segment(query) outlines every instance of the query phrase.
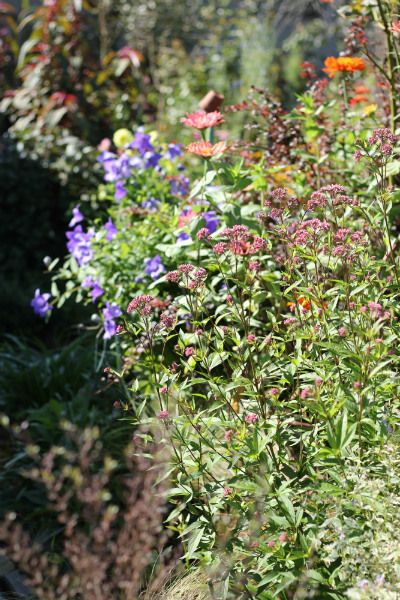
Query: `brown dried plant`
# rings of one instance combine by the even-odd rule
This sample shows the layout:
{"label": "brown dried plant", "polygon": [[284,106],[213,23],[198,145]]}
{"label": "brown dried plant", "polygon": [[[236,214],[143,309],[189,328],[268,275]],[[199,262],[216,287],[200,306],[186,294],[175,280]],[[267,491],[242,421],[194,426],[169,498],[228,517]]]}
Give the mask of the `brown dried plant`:
{"label": "brown dried plant", "polygon": [[[0,554],[6,555],[24,575],[33,595],[40,600],[135,600],[146,590],[147,595],[159,589],[168,577],[176,553],[166,547],[168,536],[163,526],[166,484],[164,474],[164,461],[160,460],[161,445],[144,432],[139,432],[118,462],[111,459],[105,452],[96,429],[86,429],[81,433],[69,425],[71,447],[53,447],[41,458],[37,457],[37,466],[28,475],[45,487],[51,510],[62,529],[62,535],[55,538],[56,552],[49,553],[47,548],[35,543],[24,530],[18,515],[10,513],[0,525]],[[33,449],[33,454],[38,454],[37,449]]]}

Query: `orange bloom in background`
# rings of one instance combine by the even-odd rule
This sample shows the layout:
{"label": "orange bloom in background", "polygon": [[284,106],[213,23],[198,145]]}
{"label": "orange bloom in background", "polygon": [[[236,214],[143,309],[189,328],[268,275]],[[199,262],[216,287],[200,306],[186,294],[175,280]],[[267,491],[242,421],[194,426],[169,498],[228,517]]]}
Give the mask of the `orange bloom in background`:
{"label": "orange bloom in background", "polygon": [[324,63],[325,67],[323,70],[331,79],[335,74],[339,72],[353,73],[359,71],[365,71],[366,66],[362,58],[356,57],[327,57]]}
{"label": "orange bloom in background", "polygon": [[[304,312],[311,310],[312,304],[310,298],[295,295],[296,302],[288,302],[287,307],[292,311],[294,311],[296,307],[296,304],[302,308]],[[326,310],[328,305],[327,303],[315,300],[315,304],[321,309]]]}
{"label": "orange bloom in background", "polygon": [[[297,304],[302,307],[304,311],[309,311],[311,308],[311,303],[310,299],[302,296],[298,296],[300,297],[296,297]],[[296,303],[294,302],[288,302],[287,305],[289,309],[294,310]]]}
{"label": "orange bloom in background", "polygon": [[199,111],[189,114],[187,114],[186,117],[181,118],[181,122],[186,125],[198,129],[204,129],[216,126],[224,122],[223,116],[219,111],[215,111],[207,113],[204,111]]}
{"label": "orange bloom in background", "polygon": [[370,89],[364,85],[360,84],[354,86],[354,93],[357,94],[368,94],[370,93]]}
{"label": "orange bloom in background", "polygon": [[349,101],[349,105],[352,106],[356,105],[360,103],[367,102],[369,101],[369,98],[367,96],[360,94],[356,94],[356,95],[352,97]]}
{"label": "orange bloom in background", "polygon": [[226,142],[219,142],[214,145],[207,141],[202,141],[200,142],[194,142],[189,144],[186,149],[187,151],[202,157],[206,158],[210,158],[219,154],[222,154],[227,148]]}
{"label": "orange bloom in background", "polygon": [[311,308],[311,302],[309,298],[303,297],[301,296],[297,298],[298,305],[299,304],[305,311],[309,311]]}

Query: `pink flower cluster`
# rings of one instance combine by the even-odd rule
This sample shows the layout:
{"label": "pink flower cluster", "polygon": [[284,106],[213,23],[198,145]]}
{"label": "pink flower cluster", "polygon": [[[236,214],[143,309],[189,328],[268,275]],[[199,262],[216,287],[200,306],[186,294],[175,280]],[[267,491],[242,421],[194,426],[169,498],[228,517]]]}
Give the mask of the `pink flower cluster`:
{"label": "pink flower cluster", "polygon": [[[281,204],[287,200],[288,196],[288,191],[286,188],[280,187],[282,188],[277,188],[272,191],[271,194],[272,198],[275,204],[276,203]],[[267,199],[264,203],[265,206],[268,207],[272,204],[271,200]]]}
{"label": "pink flower cluster", "polygon": [[167,273],[166,277],[166,281],[180,283],[184,287],[186,287],[192,291],[197,290],[203,286],[207,277],[207,270],[201,267],[197,268],[193,265],[188,263],[186,264],[179,265],[177,270]]}
{"label": "pink flower cluster", "polygon": [[161,410],[158,415],[158,419],[162,420],[163,421],[168,419],[170,415],[168,410]]}
{"label": "pink flower cluster", "polygon": [[396,136],[392,133],[390,129],[384,128],[379,128],[374,130],[372,135],[368,138],[368,142],[371,146],[376,145],[384,155],[388,156],[392,154],[393,150],[393,146],[397,140]]}
{"label": "pink flower cluster", "polygon": [[274,189],[271,193],[272,200],[270,199],[265,200],[264,206],[269,207],[273,206],[272,210],[268,214],[269,217],[275,220],[279,219],[282,215],[285,208],[294,208],[298,206],[298,202],[297,198],[293,196],[289,196],[289,191],[284,187]]}
{"label": "pink flower cluster", "polygon": [[134,310],[138,312],[143,316],[147,316],[150,315],[153,309],[152,303],[154,299],[151,295],[140,295],[132,299],[127,308],[127,313],[130,313]]}
{"label": "pink flower cluster", "polygon": [[311,199],[307,203],[307,210],[313,210],[316,208],[322,208],[327,205],[328,197],[330,198],[333,206],[347,205],[354,206],[358,205],[358,201],[344,194],[345,190],[344,186],[332,184],[332,185],[325,186],[316,191],[311,194]]}
{"label": "pink flower cluster", "polygon": [[297,224],[295,233],[293,239],[293,244],[300,246],[307,246],[309,242],[315,243],[316,239],[325,232],[329,231],[330,227],[329,223],[326,221],[322,221],[317,218],[313,218]]}
{"label": "pink flower cluster", "polygon": [[226,430],[224,433],[224,440],[228,443],[230,442],[232,437],[234,433],[234,431],[232,430]]}
{"label": "pink flower cluster", "polygon": [[333,247],[332,254],[339,257],[346,258],[351,261],[356,258],[356,251],[367,244],[366,240],[363,239],[363,234],[360,232],[352,232],[352,230],[348,228],[339,228],[333,238],[335,246]]}
{"label": "pink flower cluster", "polygon": [[210,232],[208,228],[205,227],[205,228],[200,229],[197,234],[197,237],[199,240],[206,239],[210,236]]}
{"label": "pink flower cluster", "polygon": [[265,249],[266,243],[264,239],[258,236],[252,235],[249,231],[248,227],[243,225],[235,225],[231,228],[226,228],[218,235],[226,240],[226,241],[217,242],[213,247],[214,254],[221,255],[226,252],[230,252],[235,255],[249,255],[257,253]]}
{"label": "pink flower cluster", "polygon": [[164,311],[160,316],[160,324],[167,329],[171,329],[175,324],[176,320],[175,315],[172,314],[166,311]]}
{"label": "pink flower cluster", "polygon": [[377,319],[391,319],[391,314],[389,310],[383,310],[383,306],[379,303],[373,301],[369,301],[367,306],[360,306],[360,313],[366,313],[369,309],[371,316]]}
{"label": "pink flower cluster", "polygon": [[255,424],[258,420],[258,415],[252,411],[245,416],[245,422],[249,424]]}

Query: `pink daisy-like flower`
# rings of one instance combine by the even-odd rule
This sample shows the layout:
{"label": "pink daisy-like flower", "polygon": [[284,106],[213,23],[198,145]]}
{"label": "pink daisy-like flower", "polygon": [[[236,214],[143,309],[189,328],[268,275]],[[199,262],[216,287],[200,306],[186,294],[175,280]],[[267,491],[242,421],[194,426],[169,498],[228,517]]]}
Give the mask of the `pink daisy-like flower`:
{"label": "pink daisy-like flower", "polygon": [[216,126],[224,122],[222,115],[219,111],[215,111],[207,113],[203,111],[200,111],[188,114],[187,113],[186,117],[181,118],[181,122],[186,125],[200,130]]}
{"label": "pink daisy-like flower", "polygon": [[227,148],[226,142],[219,142],[214,145],[207,141],[201,141],[199,142],[194,142],[189,144],[186,149],[189,152],[195,154],[204,158],[210,158],[219,154],[222,154]]}

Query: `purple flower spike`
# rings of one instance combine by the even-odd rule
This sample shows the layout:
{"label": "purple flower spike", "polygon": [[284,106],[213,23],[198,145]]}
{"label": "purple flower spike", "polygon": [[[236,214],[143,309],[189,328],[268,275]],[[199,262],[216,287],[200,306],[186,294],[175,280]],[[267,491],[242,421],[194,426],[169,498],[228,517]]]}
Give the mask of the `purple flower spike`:
{"label": "purple flower spike", "polygon": [[153,280],[158,279],[162,274],[166,272],[166,270],[163,264],[159,255],[154,256],[156,257],[151,258],[147,258],[144,260],[145,266],[145,274],[150,275]]}
{"label": "purple flower spike", "polygon": [[206,228],[208,229],[210,233],[214,233],[218,228],[220,223],[215,211],[207,211],[209,212],[205,212],[202,214],[203,220],[204,218]]}
{"label": "purple flower spike", "polygon": [[169,159],[167,160],[172,160],[183,155],[182,146],[181,144],[175,143],[170,143],[167,150],[165,154],[165,158]]}
{"label": "purple flower spike", "polygon": [[189,240],[191,240],[191,236],[187,233],[185,232],[181,232],[177,237],[177,241],[179,242],[183,242]]}
{"label": "purple flower spike", "polygon": [[159,206],[161,202],[157,199],[153,197],[149,197],[147,200],[143,200],[141,204],[142,208],[146,209],[150,212],[154,212]]}
{"label": "purple flower spike", "polygon": [[97,299],[98,298],[104,294],[104,291],[98,283],[97,284],[96,282],[91,291],[92,300],[94,303]]}
{"label": "purple flower spike", "polygon": [[170,186],[171,194],[174,195],[186,196],[189,192],[189,186],[190,182],[189,179],[181,175],[175,177],[170,180]]}
{"label": "purple flower spike", "polygon": [[116,182],[114,197],[117,202],[118,202],[124,198],[127,194],[127,190],[124,185],[125,184],[121,181],[117,181],[119,182]]}
{"label": "purple flower spike", "polygon": [[[125,154],[118,157],[112,153],[108,153],[106,159],[100,161],[103,165],[105,176],[104,174],[104,178],[106,182],[117,182],[121,180],[126,179],[131,175],[132,168],[134,165],[131,157]],[[99,156],[98,160],[101,158]]]}
{"label": "purple flower spike", "polygon": [[79,223],[83,221],[84,220],[84,216],[83,215],[80,211],[80,204],[79,204],[73,208],[72,214],[72,218],[69,223],[69,227],[73,228],[74,227]]}
{"label": "purple flower spike", "polygon": [[31,302],[31,306],[36,314],[41,317],[45,317],[54,307],[49,304],[49,300],[51,297],[51,293],[40,293],[40,289],[36,289],[35,294]]}
{"label": "purple flower spike", "polygon": [[102,311],[104,319],[104,331],[103,338],[108,339],[112,338],[116,334],[117,325],[115,319],[121,316],[122,312],[119,307],[116,303],[111,303],[107,301],[106,306]]}
{"label": "purple flower spike", "polygon": [[147,152],[151,152],[154,151],[154,148],[150,141],[150,135],[146,134],[140,129],[135,133],[134,139],[129,146],[131,148],[137,149],[142,156]]}
{"label": "purple flower spike", "polygon": [[113,223],[111,217],[110,217],[108,221],[105,223],[104,227],[106,230],[106,239],[107,241],[111,241],[115,236],[118,232],[118,230],[114,224]]}
{"label": "purple flower spike", "polygon": [[113,160],[117,158],[116,154],[113,153],[108,151],[104,151],[96,158],[97,162],[103,163],[103,166],[108,160],[109,161]]}
{"label": "purple flower spike", "polygon": [[80,267],[89,263],[93,256],[90,239],[93,237],[94,233],[89,231],[85,233],[80,225],[77,225],[73,230],[66,233],[68,239],[67,248],[70,253],[75,259]]}
{"label": "purple flower spike", "polygon": [[148,152],[144,155],[145,163],[144,167],[147,168],[156,168],[162,156],[160,153],[154,152]]}
{"label": "purple flower spike", "polygon": [[81,285],[83,288],[87,288],[91,289],[91,293],[92,301],[95,302],[100,296],[104,294],[104,291],[100,284],[98,280],[94,280],[91,276],[87,276],[82,282]]}
{"label": "purple flower spike", "polygon": [[95,282],[91,276],[87,276],[82,282],[81,285],[84,288],[89,288],[93,287],[94,284],[95,286]]}

